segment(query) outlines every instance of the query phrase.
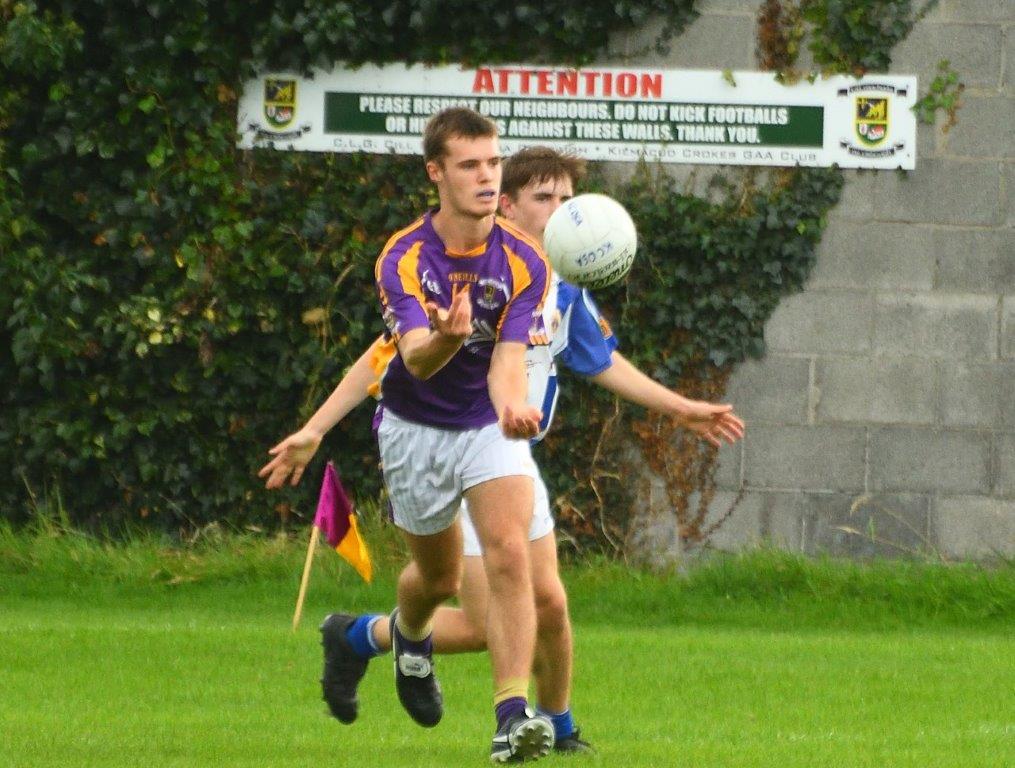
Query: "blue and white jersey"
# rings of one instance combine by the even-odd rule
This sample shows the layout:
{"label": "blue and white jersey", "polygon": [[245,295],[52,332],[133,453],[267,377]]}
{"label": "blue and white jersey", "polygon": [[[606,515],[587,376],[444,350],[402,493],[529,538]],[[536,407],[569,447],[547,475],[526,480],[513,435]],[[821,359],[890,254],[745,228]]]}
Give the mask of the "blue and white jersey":
{"label": "blue and white jersey", "polygon": [[581,376],[593,377],[610,367],[612,353],[619,345],[608,322],[603,318],[591,296],[587,290],[565,282],[554,273],[544,309],[544,325],[550,335],[550,346],[530,347],[526,354],[526,364],[528,375],[528,403],[542,411],[543,415],[539,433],[531,442],[541,441],[551,425],[558,399],[557,376],[557,361]]}

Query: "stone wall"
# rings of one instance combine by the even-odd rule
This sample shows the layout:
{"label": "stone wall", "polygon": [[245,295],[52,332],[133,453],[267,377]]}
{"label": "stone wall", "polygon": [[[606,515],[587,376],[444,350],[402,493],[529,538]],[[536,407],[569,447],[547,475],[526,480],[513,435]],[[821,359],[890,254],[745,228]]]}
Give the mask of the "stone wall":
{"label": "stone wall", "polygon": [[[794,551],[865,557],[930,553],[949,559],[985,559],[1015,555],[1015,0],[943,0],[895,51],[892,72],[918,75],[921,94],[933,79],[938,61],[948,58],[966,86],[958,125],[946,134],[939,126],[919,126],[917,170],[910,173],[849,171],[842,201],[831,216],[813,275],[803,292],[784,301],[766,327],[767,356],[737,368],[727,397],[748,420],[748,436],[740,446],[722,450],[718,494],[711,513],[722,514],[742,490],[742,500],[711,543],[720,549],[739,549],[765,542]],[[755,68],[755,18],[760,1],[708,0],[700,4],[702,15],[663,56],[645,51],[645,36],[617,39],[614,54],[618,61],[671,68]],[[659,558],[677,550],[672,518],[658,507],[642,535]]]}

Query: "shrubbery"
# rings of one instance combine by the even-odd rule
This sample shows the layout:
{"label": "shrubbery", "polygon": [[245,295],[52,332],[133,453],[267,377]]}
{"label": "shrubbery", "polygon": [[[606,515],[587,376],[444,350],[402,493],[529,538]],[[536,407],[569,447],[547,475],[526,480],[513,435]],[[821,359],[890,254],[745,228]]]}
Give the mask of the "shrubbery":
{"label": "shrubbery", "polygon": [[[0,516],[21,520],[58,489],[75,522],[111,527],[143,517],[164,528],[197,526],[213,519],[272,526],[294,509],[309,513],[315,483],[272,497],[253,476],[270,445],[312,411],[381,326],[373,292],[372,264],[386,236],[432,202],[419,158],[235,150],[236,91],[258,66],[297,70],[334,61],[585,61],[601,49],[609,34],[659,14],[675,30],[691,18],[693,2],[559,2],[491,8],[479,38],[473,5],[418,0],[370,4],[282,0],[275,2],[0,2],[0,72],[6,87],[0,95],[0,446]],[[667,383],[729,365],[762,349],[761,327],[782,294],[799,288],[811,263],[824,212],[835,202],[841,181],[837,171],[788,171],[763,191],[741,186],[727,203],[711,203],[684,194],[647,170],[621,195],[638,221],[644,248],[631,281],[603,297],[629,353]],[[588,496],[588,441],[567,438],[600,427],[613,405],[573,406],[595,396],[576,386],[562,409],[560,434],[543,455],[553,487],[589,512],[605,500]],[[359,495],[376,493],[379,482],[366,409],[331,435],[323,453],[341,457],[341,469]],[[621,487],[610,508],[625,504]]]}

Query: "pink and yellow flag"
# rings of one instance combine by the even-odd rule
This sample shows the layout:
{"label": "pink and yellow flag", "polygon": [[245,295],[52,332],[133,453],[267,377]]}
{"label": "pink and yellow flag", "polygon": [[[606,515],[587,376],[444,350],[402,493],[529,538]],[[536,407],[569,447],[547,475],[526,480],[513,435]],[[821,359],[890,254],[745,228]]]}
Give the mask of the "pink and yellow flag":
{"label": "pink and yellow flag", "polygon": [[324,535],[329,545],[341,556],[352,565],[365,581],[372,582],[372,565],[368,550],[357,526],[357,517],[332,462],[327,463],[313,526],[318,527]]}

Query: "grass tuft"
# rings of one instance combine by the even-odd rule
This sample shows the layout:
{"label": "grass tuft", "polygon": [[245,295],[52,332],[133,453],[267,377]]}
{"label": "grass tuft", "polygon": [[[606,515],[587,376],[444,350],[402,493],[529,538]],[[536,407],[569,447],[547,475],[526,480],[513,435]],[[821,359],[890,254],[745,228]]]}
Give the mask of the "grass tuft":
{"label": "grass tuft", "polygon": [[[973,564],[946,564],[896,560],[865,562],[809,558],[780,551],[763,549],[737,555],[715,555],[695,563],[686,573],[656,573],[601,559],[564,566],[563,574],[571,595],[571,609],[578,620],[629,625],[699,623],[778,627],[791,617],[796,626],[885,628],[942,625],[988,630],[1015,624],[1015,567],[1010,562],[989,568]],[[0,522],[0,593],[59,597],[89,591],[100,594],[195,591],[217,585],[236,588],[248,585],[283,594],[297,586],[305,555],[306,533],[270,535],[228,531],[214,525],[203,528],[196,535],[175,541],[139,531],[126,540],[101,539],[53,524],[19,532]],[[363,530],[372,550],[377,575],[373,586],[364,585],[338,556],[322,546],[316,555],[311,590],[325,599],[338,599],[353,607],[386,609],[392,598],[394,581],[406,554],[395,529],[373,514],[364,516]]]}

